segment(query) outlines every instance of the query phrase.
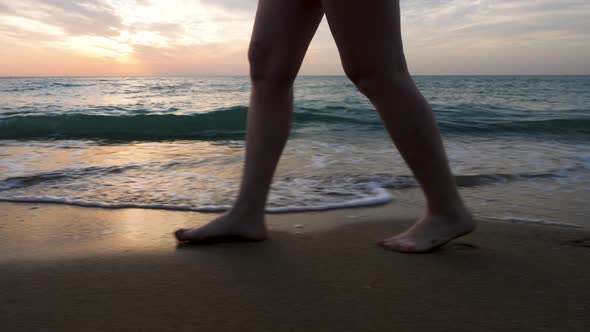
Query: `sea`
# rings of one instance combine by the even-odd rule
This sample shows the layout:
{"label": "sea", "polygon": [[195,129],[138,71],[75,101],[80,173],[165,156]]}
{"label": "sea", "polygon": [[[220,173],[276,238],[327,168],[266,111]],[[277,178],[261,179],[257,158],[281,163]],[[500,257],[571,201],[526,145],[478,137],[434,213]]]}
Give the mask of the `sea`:
{"label": "sea", "polygon": [[[0,78],[0,201],[62,204],[106,208],[143,208],[213,212],[227,210],[235,199],[242,171],[250,82],[247,76],[231,77],[160,77]],[[467,203],[477,216],[500,221],[590,228],[590,76],[415,76],[415,81],[435,112],[456,180]],[[410,171],[394,147],[375,110],[365,97],[343,76],[309,76],[296,79],[293,130],[274,179],[267,209],[270,214],[396,204],[416,195],[420,190]]]}

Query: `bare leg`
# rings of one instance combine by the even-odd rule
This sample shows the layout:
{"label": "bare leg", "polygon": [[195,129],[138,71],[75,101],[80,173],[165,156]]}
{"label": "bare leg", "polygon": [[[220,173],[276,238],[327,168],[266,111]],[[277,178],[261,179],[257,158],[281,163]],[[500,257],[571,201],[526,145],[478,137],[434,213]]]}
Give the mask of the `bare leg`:
{"label": "bare leg", "polygon": [[426,215],[412,227],[403,233],[380,242],[385,248],[402,252],[426,252],[438,247],[457,237],[464,235],[474,230],[475,223],[462,201],[450,170],[437,124],[429,105],[418,90],[408,72],[402,46],[399,5],[398,0],[322,0],[322,4],[332,32],[337,43],[346,74],[370,100],[378,111],[392,139],[419,182],[426,197],[428,204]]}
{"label": "bare leg", "polygon": [[176,231],[175,235],[179,241],[201,242],[230,237],[239,240],[263,240],[267,237],[264,215],[266,201],[274,173],[290,131],[293,105],[293,82],[298,72],[310,42],[323,16],[323,12],[318,0],[299,0],[295,1],[275,0],[259,0],[249,52],[250,72],[252,87],[248,117],[245,164],[241,187],[235,204],[231,210],[203,227],[188,230],[184,229]]}

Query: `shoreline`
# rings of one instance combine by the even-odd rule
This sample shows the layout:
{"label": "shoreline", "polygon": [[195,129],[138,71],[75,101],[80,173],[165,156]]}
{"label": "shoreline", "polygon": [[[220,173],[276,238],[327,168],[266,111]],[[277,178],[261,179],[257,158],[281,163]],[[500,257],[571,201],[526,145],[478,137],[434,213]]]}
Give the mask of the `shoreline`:
{"label": "shoreline", "polygon": [[[200,212],[180,210],[134,208],[102,208],[49,203],[0,202],[0,255],[0,262],[23,259],[37,260],[74,258],[83,254],[95,254],[90,248],[96,248],[98,254],[105,254],[101,251],[106,246],[111,253],[134,251],[155,251],[168,250],[177,244],[172,234],[177,228],[188,228],[202,226],[222,212]],[[391,224],[391,231],[384,233],[383,238],[402,231],[416,221],[421,215],[420,204],[408,204],[408,200],[400,200],[384,205],[347,208],[319,211],[300,211],[285,213],[267,213],[267,222],[269,233],[284,233],[301,236],[319,236],[326,232],[337,232],[342,228],[359,226],[370,227],[381,224]],[[519,227],[530,228],[530,232],[558,232],[567,231],[573,233],[590,234],[590,228],[577,224],[538,221],[534,219],[527,220],[481,216],[476,216],[479,226],[494,227]],[[49,248],[40,255],[37,248],[49,244]],[[43,234],[47,237],[42,240],[38,234]]]}
{"label": "shoreline", "polygon": [[127,330],[296,331],[307,330],[382,331],[388,329],[404,331],[529,331],[548,330],[586,331],[590,323],[590,289],[587,277],[590,273],[590,229],[480,221],[479,230],[430,254],[411,255],[388,252],[378,247],[376,241],[400,231],[412,223],[419,213],[418,209],[391,204],[383,207],[322,212],[267,215],[271,240],[257,243],[204,246],[176,246],[171,232],[178,227],[195,226],[210,219],[214,214],[133,209],[111,210],[54,205],[0,203],[0,283],[5,286],[0,296],[0,320],[4,329],[12,331],[55,330]]}

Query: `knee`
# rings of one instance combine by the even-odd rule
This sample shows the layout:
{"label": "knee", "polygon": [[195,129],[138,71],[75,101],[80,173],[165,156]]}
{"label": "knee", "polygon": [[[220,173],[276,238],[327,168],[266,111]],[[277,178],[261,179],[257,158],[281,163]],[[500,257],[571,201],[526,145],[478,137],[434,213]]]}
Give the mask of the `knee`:
{"label": "knee", "polygon": [[385,91],[397,90],[405,84],[410,77],[408,69],[404,58],[402,58],[399,62],[391,66],[380,67],[375,65],[365,66],[350,66],[344,69],[348,78],[354,83],[358,90],[370,99],[371,98]]}
{"label": "knee", "polygon": [[250,67],[250,78],[253,84],[267,84],[276,87],[287,87],[292,86],[297,74],[297,72],[289,62],[288,56],[286,56],[266,43],[253,41],[250,45],[248,52],[248,59]]}

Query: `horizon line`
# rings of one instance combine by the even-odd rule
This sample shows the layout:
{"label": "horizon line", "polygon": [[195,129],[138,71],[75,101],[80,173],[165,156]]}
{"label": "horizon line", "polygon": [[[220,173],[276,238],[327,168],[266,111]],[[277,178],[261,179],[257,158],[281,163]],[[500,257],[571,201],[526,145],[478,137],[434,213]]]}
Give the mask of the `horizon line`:
{"label": "horizon line", "polygon": [[[126,77],[131,78],[186,78],[209,77],[248,77],[248,74],[222,75],[214,75],[207,74],[203,75],[36,75],[0,75],[0,79],[15,78],[122,78]],[[590,73],[578,74],[490,74],[483,73],[479,74],[411,74],[411,76],[459,76],[463,77],[476,76],[590,76]],[[308,74],[304,75],[298,75],[297,78],[302,77],[346,77],[345,74]]]}

